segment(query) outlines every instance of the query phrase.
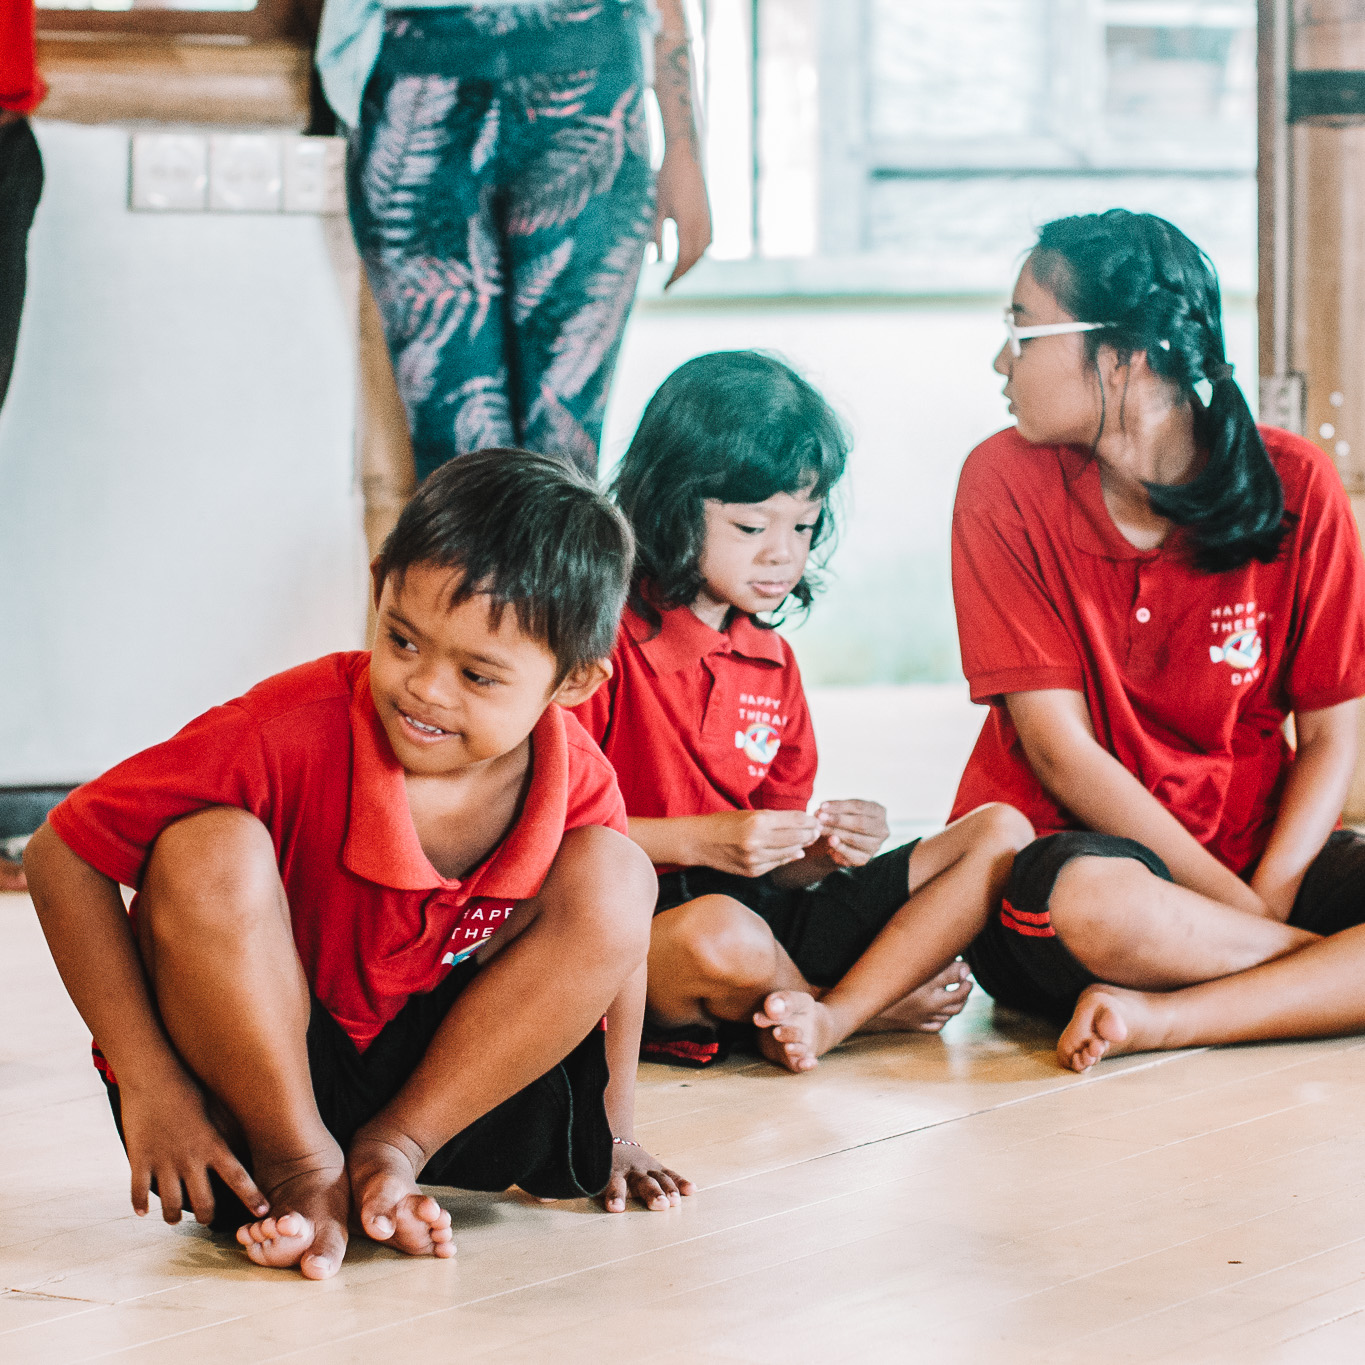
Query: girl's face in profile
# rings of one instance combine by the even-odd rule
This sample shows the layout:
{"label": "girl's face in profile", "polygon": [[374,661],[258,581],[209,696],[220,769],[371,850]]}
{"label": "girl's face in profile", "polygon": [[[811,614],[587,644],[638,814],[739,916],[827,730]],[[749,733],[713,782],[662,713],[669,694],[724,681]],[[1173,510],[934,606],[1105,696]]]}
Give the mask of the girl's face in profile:
{"label": "girl's face in profile", "polygon": [[756,504],[723,503],[709,498],[705,503],[705,541],[698,565],[705,585],[692,609],[704,621],[719,630],[731,606],[745,613],[762,613],[778,608],[802,577],[823,503],[804,494],[782,492]]}
{"label": "girl's face in profile", "polygon": [[[1003,391],[1021,436],[1032,443],[1091,446],[1101,425],[1100,381],[1086,354],[1083,334],[1063,334],[1020,340],[1020,355],[1015,357],[1008,339],[994,360],[994,369],[1008,379]],[[1048,288],[1037,282],[1027,261],[1015,286],[1012,298],[1015,325],[1021,327],[1089,320],[1072,318]]]}

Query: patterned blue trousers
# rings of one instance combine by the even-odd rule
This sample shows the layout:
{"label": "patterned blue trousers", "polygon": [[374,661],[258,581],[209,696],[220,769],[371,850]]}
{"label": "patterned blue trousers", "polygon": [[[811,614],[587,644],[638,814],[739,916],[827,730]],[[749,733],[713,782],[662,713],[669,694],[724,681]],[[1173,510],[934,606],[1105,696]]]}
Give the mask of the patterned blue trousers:
{"label": "patterned blue trousers", "polygon": [[484,447],[516,445],[567,457],[594,474],[609,385],[653,222],[655,192],[645,133],[640,0],[552,0],[544,3],[392,11],[349,150],[348,183],[352,227],[378,304],[410,428],[419,478],[454,456]]}

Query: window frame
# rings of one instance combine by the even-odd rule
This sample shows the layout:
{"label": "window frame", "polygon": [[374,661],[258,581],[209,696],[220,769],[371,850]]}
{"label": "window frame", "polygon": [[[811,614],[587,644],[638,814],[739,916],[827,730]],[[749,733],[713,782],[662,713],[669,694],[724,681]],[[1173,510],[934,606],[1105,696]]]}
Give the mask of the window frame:
{"label": "window frame", "polygon": [[119,11],[80,9],[51,9],[38,6],[36,27],[39,36],[59,39],[90,35],[140,38],[227,37],[253,42],[306,37],[306,28],[297,0],[257,0],[254,9],[246,11],[215,11],[184,9],[140,8]]}

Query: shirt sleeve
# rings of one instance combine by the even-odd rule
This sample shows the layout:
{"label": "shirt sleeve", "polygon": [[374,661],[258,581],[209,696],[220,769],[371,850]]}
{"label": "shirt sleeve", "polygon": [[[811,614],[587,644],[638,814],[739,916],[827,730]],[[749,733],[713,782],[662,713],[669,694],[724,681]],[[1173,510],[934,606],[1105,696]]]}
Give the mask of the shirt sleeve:
{"label": "shirt sleeve", "polygon": [[755,808],[774,810],[806,810],[812,797],[818,762],[818,755],[813,728],[797,663],[787,643],[782,640],[786,661],[784,669],[788,683],[787,696],[787,722],[782,732],[780,746],[754,800]]}
{"label": "shirt sleeve", "polygon": [[1041,513],[1027,514],[1001,465],[1009,449],[998,437],[974,450],[963,467],[955,501],[952,529],[952,582],[963,668],[974,702],[987,702],[1007,693],[1053,689],[1084,690],[1084,677],[1075,642],[1057,608],[1042,571],[1034,534],[1043,530]]}
{"label": "shirt sleeve", "polygon": [[1293,711],[1316,711],[1365,695],[1365,558],[1350,501],[1333,468],[1324,468],[1326,460],[1315,458],[1297,534],[1302,546],[1294,596],[1295,617],[1287,637],[1291,656],[1284,680],[1288,701]]}
{"label": "shirt sleeve", "polygon": [[269,823],[271,781],[256,719],[240,704],[229,703],[203,714],[166,742],[140,752],[72,793],[49,814],[49,821],[65,844],[91,867],[125,886],[138,887],[151,848],[159,834],[172,822],[210,806],[236,806]]}
{"label": "shirt sleeve", "polygon": [[610,764],[593,742],[574,721],[575,711],[566,715],[566,742],[571,752],[569,787],[564,829],[599,825],[628,835],[628,820],[625,806],[614,771]]}

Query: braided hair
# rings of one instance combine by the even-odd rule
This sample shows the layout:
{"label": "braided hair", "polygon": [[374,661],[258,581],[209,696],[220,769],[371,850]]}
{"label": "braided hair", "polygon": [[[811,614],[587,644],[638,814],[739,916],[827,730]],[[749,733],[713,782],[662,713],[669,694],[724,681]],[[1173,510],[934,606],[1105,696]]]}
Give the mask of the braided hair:
{"label": "braided hair", "polygon": [[1209,457],[1200,473],[1185,485],[1145,484],[1153,510],[1190,532],[1196,567],[1211,574],[1241,568],[1253,559],[1266,564],[1275,560],[1293,517],[1286,515],[1282,486],[1225,353],[1219,283],[1209,257],[1172,224],[1156,216],[1115,209],[1103,213],[1060,218],[1043,226],[1029,261],[1033,275],[1074,318],[1106,322],[1102,329],[1085,334],[1086,351],[1093,365],[1101,345],[1111,346],[1123,360],[1141,350],[1151,370],[1194,404],[1194,435]]}

